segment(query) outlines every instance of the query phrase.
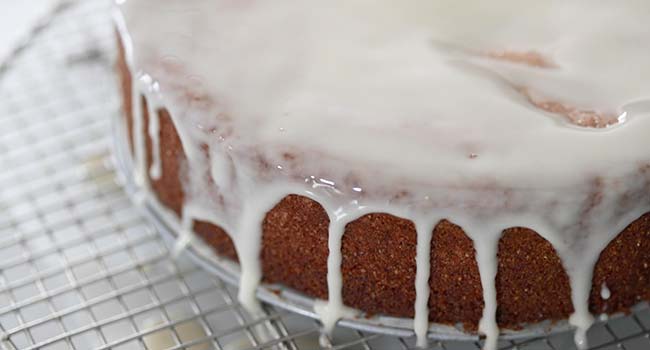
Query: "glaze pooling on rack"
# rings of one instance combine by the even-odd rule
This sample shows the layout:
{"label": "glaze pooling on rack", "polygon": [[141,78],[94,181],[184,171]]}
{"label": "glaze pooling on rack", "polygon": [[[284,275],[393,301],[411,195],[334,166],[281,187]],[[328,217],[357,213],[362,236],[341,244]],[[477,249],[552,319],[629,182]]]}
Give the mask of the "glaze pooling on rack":
{"label": "glaze pooling on rack", "polygon": [[[147,192],[150,178],[160,177],[160,149],[153,150],[151,169],[146,169],[145,134],[159,149],[158,109],[168,110],[187,157],[183,219],[184,242],[191,241],[191,224],[196,219],[218,225],[231,235],[241,262],[240,302],[254,312],[259,306],[254,295],[261,278],[259,255],[263,215],[288,194],[304,195],[321,203],[330,218],[328,272],[329,300],[316,305],[326,328],[331,329],[340,317],[350,317],[342,301],[341,242],[347,224],[367,213],[386,213],[413,221],[418,233],[415,316],[414,325],[419,345],[424,345],[428,319],[428,260],[432,229],[442,217],[459,225],[474,242],[485,302],[479,330],[487,336],[486,349],[494,349],[499,331],[496,320],[496,252],[502,230],[517,226],[532,228],[554,246],[569,277],[575,313],[571,316],[578,344],[594,320],[587,307],[593,269],[603,248],[631,222],[649,210],[648,175],[641,168],[650,162],[650,103],[650,50],[637,43],[650,40],[650,2],[627,0],[615,4],[556,0],[547,2],[505,1],[485,7],[475,0],[456,6],[454,1],[316,1],[180,1],[130,0],[122,3],[115,15],[133,79],[134,158],[137,180]],[[619,116],[606,127],[592,130],[579,117]],[[150,117],[149,129],[144,131],[143,97]]]}

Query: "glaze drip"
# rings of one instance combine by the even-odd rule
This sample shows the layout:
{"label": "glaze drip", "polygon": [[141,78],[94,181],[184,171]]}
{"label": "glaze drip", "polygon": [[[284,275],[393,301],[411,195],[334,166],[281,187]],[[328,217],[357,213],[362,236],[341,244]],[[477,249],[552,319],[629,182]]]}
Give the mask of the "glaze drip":
{"label": "glaze drip", "polygon": [[436,220],[432,220],[426,217],[415,221],[417,236],[417,250],[416,261],[417,265],[416,274],[416,297],[415,306],[414,329],[417,339],[417,347],[427,348],[427,335],[429,327],[429,309],[428,304],[430,293],[429,280],[430,272],[431,244],[432,234],[436,224],[443,219]]}
{"label": "glaze drip", "polygon": [[[264,214],[288,194],[304,195],[322,204],[329,217],[328,300],[319,302],[316,307],[326,329],[331,330],[339,318],[351,316],[342,299],[341,242],[347,224],[364,214],[382,212],[413,221],[417,230],[417,261],[414,329],[420,346],[427,345],[430,242],[434,226],[443,218],[458,224],[474,242],[486,306],[478,329],[487,336],[485,349],[495,349],[498,337],[496,291],[497,249],[502,230],[518,226],[532,228],[554,246],[570,279],[574,312],[569,321],[577,327],[576,342],[584,347],[584,336],[594,320],[587,307],[593,269],[601,251],[625,226],[650,209],[644,165],[650,163],[650,65],[650,50],[638,43],[650,41],[650,2],[635,0],[601,4],[583,0],[535,2],[509,0],[485,7],[478,1],[415,1],[400,3],[369,0],[305,2],[294,0],[270,3],[259,1],[181,1],[121,0],[115,17],[133,79],[134,165],[137,183],[146,191],[161,174],[158,109],[168,110],[187,157],[180,248],[192,240],[191,225],[196,219],[218,225],[231,235],[241,262],[240,302],[253,313],[260,308],[254,294],[262,278],[259,258]],[[152,166],[147,170],[145,134],[152,140]],[[145,131],[142,104],[146,103],[150,127]]]}

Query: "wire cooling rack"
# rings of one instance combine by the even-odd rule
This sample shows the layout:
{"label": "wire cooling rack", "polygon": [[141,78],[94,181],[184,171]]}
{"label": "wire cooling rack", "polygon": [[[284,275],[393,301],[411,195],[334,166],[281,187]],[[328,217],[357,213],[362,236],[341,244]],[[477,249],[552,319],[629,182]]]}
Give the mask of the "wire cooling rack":
{"label": "wire cooling rack", "polygon": [[[249,349],[314,349],[320,346],[335,349],[411,349],[415,339],[383,336],[340,328],[331,336],[320,336],[318,322],[265,305],[264,317],[252,318],[236,301],[236,290],[198,268],[184,257],[172,260],[168,244],[134,209],[121,187],[110,158],[110,121],[120,110],[113,74],[114,34],[109,18],[107,0],[64,1],[33,30],[31,36],[0,67],[0,349],[150,349],[232,350]],[[650,349],[650,308],[641,305],[633,314],[600,324],[590,331],[592,349]],[[563,333],[549,337],[502,343],[500,349],[557,350],[574,349],[571,333]],[[435,342],[430,349],[480,350],[480,342]],[[259,324],[272,329],[263,336],[259,333]]]}

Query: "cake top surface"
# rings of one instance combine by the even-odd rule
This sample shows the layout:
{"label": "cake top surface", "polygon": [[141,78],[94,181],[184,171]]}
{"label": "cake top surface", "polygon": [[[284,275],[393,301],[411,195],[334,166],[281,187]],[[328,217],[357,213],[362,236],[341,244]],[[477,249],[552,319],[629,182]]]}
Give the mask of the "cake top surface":
{"label": "cake top surface", "polygon": [[443,0],[439,1],[338,0],[334,1],[190,0],[120,0],[120,5],[133,45],[133,66],[154,79],[167,107],[217,137],[230,151],[261,155],[265,164],[280,172],[320,176],[334,181],[354,177],[441,186],[492,185],[517,188],[572,187],[594,176],[624,176],[650,162],[650,25],[650,2],[643,0],[603,1],[502,1],[496,2]]}

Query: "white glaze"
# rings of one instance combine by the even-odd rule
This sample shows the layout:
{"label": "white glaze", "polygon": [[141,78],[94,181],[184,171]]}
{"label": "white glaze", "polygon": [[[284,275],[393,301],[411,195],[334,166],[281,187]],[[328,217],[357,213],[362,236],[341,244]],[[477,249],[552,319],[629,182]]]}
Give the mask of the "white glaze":
{"label": "white glaze", "polygon": [[600,294],[602,299],[605,300],[609,300],[611,297],[611,292],[609,288],[607,287],[606,283],[603,283],[601,287],[601,292]]}
{"label": "white glaze", "polygon": [[429,327],[429,309],[428,305],[430,293],[429,279],[430,277],[430,258],[432,234],[436,224],[443,218],[433,219],[426,216],[418,220],[414,221],[417,233],[417,245],[416,264],[417,264],[415,285],[416,291],[414,326],[414,331],[417,337],[417,346],[423,348],[427,348],[427,334]]}
{"label": "white glaze", "polygon": [[483,222],[483,225],[471,226],[463,226],[464,230],[473,241],[476,252],[476,256],[483,290],[484,308],[482,317],[479,323],[479,331],[483,333],[486,337],[484,347],[486,349],[496,349],[499,333],[496,316],[497,308],[497,298],[495,281],[497,273],[497,252],[498,244],[503,228],[491,227]]}
{"label": "white glaze", "polygon": [[[650,42],[650,3],[644,0],[594,3],[586,0],[533,2],[508,0],[486,6],[478,0],[409,1],[265,1],[130,0],[121,2],[116,18],[134,81],[134,134],[136,179],[145,189],[149,187],[144,158],[144,129],[140,95],[148,98],[151,117],[163,105],[170,113],[187,156],[186,202],[182,222],[200,219],[222,226],[232,237],[243,266],[239,300],[251,310],[256,310],[255,289],[261,280],[259,253],[263,215],[287,194],[296,193],[320,201],[330,217],[328,276],[329,300],[317,308],[328,330],[346,313],[341,296],[341,240],[346,224],[370,212],[385,212],[413,221],[418,230],[415,325],[419,345],[425,345],[431,229],[441,217],[460,225],[475,243],[485,303],[479,330],[487,335],[486,348],[496,347],[496,248],[503,228],[522,226],[533,228],[555,247],[569,275],[575,312],[571,317],[580,344],[594,318],[587,309],[592,273],[600,252],[626,225],[650,209],[646,174],[639,169],[650,162],[650,48],[642,43]],[[565,118],[533,106],[527,98],[537,102],[551,101],[575,108],[619,117],[620,125],[597,131],[571,125]],[[502,51],[518,53],[536,52],[550,63],[544,68],[493,58]],[[151,178],[160,176],[159,127],[156,116],[148,129],[154,147]],[[529,97],[518,92],[526,87]],[[260,168],[260,159],[270,166]]]}
{"label": "white glaze", "polygon": [[162,167],[160,149],[160,118],[158,112],[150,102],[147,106],[148,108],[149,121],[148,128],[148,134],[151,140],[152,144],[152,164],[149,170],[149,175],[151,179],[156,180],[160,179],[162,175]]}

